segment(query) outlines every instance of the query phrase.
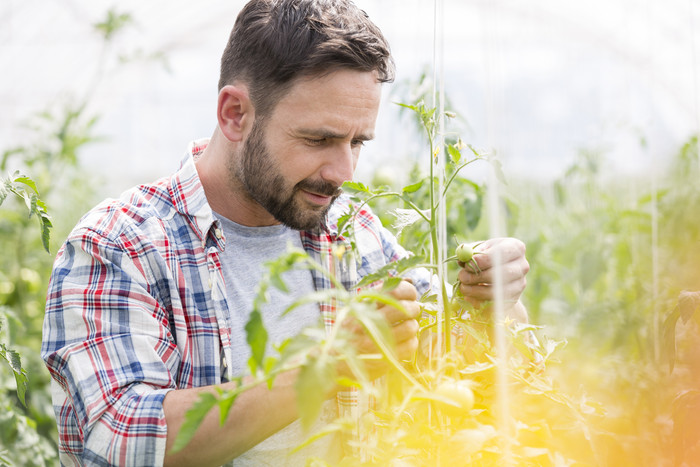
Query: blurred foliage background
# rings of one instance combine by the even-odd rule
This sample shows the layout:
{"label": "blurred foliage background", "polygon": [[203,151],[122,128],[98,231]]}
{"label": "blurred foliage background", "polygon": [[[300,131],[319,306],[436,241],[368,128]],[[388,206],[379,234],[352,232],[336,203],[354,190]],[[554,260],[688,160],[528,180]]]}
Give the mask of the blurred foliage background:
{"label": "blurred foliage background", "polygon": [[[696,215],[700,200],[700,159],[697,135],[689,136],[683,145],[653,148],[640,136],[637,149],[658,159],[653,174],[619,173],[605,146],[592,141],[589,147],[577,150],[575,159],[565,170],[550,179],[510,172],[503,202],[509,234],[526,241],[531,270],[524,299],[532,322],[542,326],[541,335],[569,341],[559,353],[560,364],[550,367],[553,377],[553,391],[586,396],[596,414],[585,427],[586,446],[574,440],[563,447],[594,465],[697,465],[700,461],[700,389],[697,384],[700,368],[700,298],[700,216]],[[9,181],[17,168],[33,180],[53,222],[49,254],[45,250],[36,213],[23,197],[8,195],[0,206],[0,306],[0,342],[6,358],[0,360],[0,463],[11,465],[57,465],[56,430],[49,389],[49,376],[39,356],[46,287],[54,254],[78,217],[98,201],[99,188],[104,182],[80,159],[86,148],[111,145],[96,130],[103,114],[90,108],[92,93],[99,86],[103,68],[84,94],[65,96],[22,123],[23,143],[1,147],[0,176]],[[448,229],[462,240],[476,240],[489,235],[482,203],[485,186],[477,178],[460,181],[459,193],[448,207]],[[423,171],[410,147],[399,146],[410,164],[370,171],[375,185],[399,185]],[[104,44],[103,54],[115,53],[108,45],[131,22],[130,15],[111,11],[93,27],[93,36]],[[398,86],[395,98],[410,101],[427,89],[425,75]],[[425,233],[407,228],[399,238],[408,248],[422,248]],[[375,207],[388,227],[395,221],[389,213],[397,205],[381,204]],[[408,131],[418,133],[418,129],[396,110],[392,117]],[[166,55],[151,51],[137,59],[166,64]],[[457,122],[467,144],[473,129],[468,121]],[[27,374],[26,394],[17,384],[17,370]],[[133,61],[126,58],[113,66],[128,67]],[[12,350],[20,356],[21,362],[11,359]]]}

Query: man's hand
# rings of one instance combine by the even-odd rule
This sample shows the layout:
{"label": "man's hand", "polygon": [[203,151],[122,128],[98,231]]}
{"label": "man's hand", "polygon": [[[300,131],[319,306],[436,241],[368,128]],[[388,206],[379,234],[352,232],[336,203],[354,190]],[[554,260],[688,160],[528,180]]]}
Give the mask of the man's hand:
{"label": "man's hand", "polygon": [[[418,346],[418,340],[417,333],[419,329],[418,318],[421,312],[420,304],[416,301],[418,297],[417,291],[411,282],[404,280],[390,294],[395,298],[400,301],[404,309],[402,310],[382,304],[378,309],[384,316],[389,325],[395,345],[396,356],[399,361],[413,360]],[[355,336],[355,346],[359,354],[380,354],[379,350],[372,339],[367,335],[364,329],[359,323],[354,322],[345,325]],[[388,368],[387,363],[382,359],[367,361],[366,365],[371,377],[377,377],[386,372]]]}
{"label": "man's hand", "polygon": [[459,272],[460,289],[466,300],[479,309],[485,302],[494,300],[494,290],[493,283],[495,271],[495,259],[494,254],[498,249],[500,256],[504,297],[510,316],[520,321],[527,321],[527,314],[519,299],[526,286],[526,275],[529,270],[529,264],[525,257],[525,244],[520,240],[513,238],[498,238],[485,241],[476,247],[473,259],[479,267],[474,269],[471,264],[459,263],[462,268]]}

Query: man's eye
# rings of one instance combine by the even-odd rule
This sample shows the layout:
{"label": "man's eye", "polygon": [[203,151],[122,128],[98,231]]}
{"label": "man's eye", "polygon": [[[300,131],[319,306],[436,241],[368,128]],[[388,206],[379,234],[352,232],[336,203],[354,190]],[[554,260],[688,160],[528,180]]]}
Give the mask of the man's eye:
{"label": "man's eye", "polygon": [[307,144],[313,146],[318,146],[322,144],[326,140],[322,138],[318,139],[311,138],[307,138],[305,139]]}
{"label": "man's eye", "polygon": [[353,147],[360,147],[364,146],[364,141],[362,140],[352,140],[351,144],[352,144]]}

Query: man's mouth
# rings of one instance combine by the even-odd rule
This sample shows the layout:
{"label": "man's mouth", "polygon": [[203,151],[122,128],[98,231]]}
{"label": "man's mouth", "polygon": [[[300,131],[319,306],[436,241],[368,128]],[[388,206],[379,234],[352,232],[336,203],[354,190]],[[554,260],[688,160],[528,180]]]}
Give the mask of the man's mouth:
{"label": "man's mouth", "polygon": [[334,196],[325,195],[312,192],[303,189],[301,190],[305,195],[306,199],[310,201],[311,203],[316,204],[320,206],[325,206],[329,204],[334,198]]}
{"label": "man's mouth", "polygon": [[321,206],[326,206],[333,202],[333,200],[339,196],[341,192],[341,188],[328,183],[321,182],[315,183],[306,181],[298,184],[298,189],[304,193],[306,199],[313,204]]}

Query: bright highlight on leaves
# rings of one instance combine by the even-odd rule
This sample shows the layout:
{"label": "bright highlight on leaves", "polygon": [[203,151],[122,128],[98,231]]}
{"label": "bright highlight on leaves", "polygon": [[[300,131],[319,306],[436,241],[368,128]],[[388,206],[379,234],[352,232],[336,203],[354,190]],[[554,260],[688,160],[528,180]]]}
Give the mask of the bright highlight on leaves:
{"label": "bright highlight on leaves", "polygon": [[45,250],[49,253],[50,230],[52,227],[51,219],[47,211],[47,206],[38,196],[38,191],[35,182],[30,178],[15,172],[14,175],[7,179],[3,179],[0,185],[0,204],[1,206],[9,194],[13,194],[22,199],[27,207],[30,217],[35,214],[38,219],[40,224],[42,244]]}

